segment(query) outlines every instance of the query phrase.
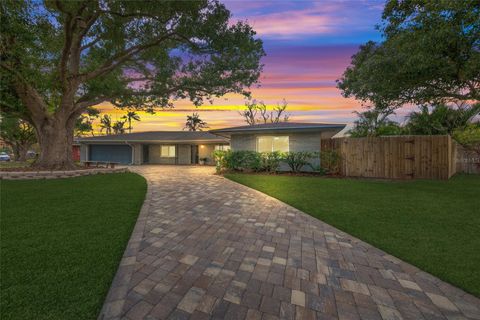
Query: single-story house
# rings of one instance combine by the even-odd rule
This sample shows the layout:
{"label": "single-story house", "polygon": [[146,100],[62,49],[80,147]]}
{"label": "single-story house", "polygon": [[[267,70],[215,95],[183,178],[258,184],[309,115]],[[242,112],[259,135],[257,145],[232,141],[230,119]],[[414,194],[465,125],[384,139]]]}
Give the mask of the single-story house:
{"label": "single-story house", "polygon": [[229,140],[232,150],[247,150],[261,152],[268,152],[277,151],[286,152],[291,151],[296,152],[301,151],[320,152],[321,139],[329,139],[345,128],[346,124],[310,123],[281,122],[279,123],[272,123],[243,126],[212,130],[209,132],[223,137]]}
{"label": "single-story house", "polygon": [[246,150],[262,152],[281,151],[281,152],[298,151],[320,152],[321,140],[330,138],[345,128],[345,124],[309,123],[283,122],[243,126],[212,130],[208,132],[196,131],[158,131],[87,137],[77,139],[80,146],[80,157],[82,161],[109,161],[127,164],[197,164],[204,159],[206,164],[215,164],[212,155],[214,150],[226,150],[230,148],[234,150]]}
{"label": "single-story house", "polygon": [[195,131],[153,131],[151,132],[145,132],[98,136],[86,137],[78,139],[80,146],[80,155],[81,161],[110,161],[125,164],[180,164],[184,165],[193,164],[197,164],[205,159],[205,164],[215,164],[212,155],[214,150],[225,150],[229,148],[229,143],[228,139],[207,132]]}
{"label": "single-story house", "polygon": [[[271,152],[275,151],[286,152],[299,152],[303,151],[314,152],[321,152],[321,139],[327,139],[331,138],[345,128],[346,124],[313,123],[280,122],[278,123],[271,123],[243,126],[212,130],[210,132],[229,139],[232,150],[237,151],[241,150],[263,152]],[[319,159],[313,159],[311,165],[319,165]],[[279,170],[289,170],[284,163]]]}

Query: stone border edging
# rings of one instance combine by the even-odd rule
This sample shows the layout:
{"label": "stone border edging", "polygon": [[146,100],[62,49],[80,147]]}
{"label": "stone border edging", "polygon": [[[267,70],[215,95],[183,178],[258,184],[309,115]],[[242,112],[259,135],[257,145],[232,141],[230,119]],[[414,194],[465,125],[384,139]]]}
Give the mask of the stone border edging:
{"label": "stone border edging", "polygon": [[130,172],[126,166],[122,168],[104,168],[84,169],[80,170],[60,171],[0,171],[0,180],[22,180],[45,179],[52,179],[67,178],[83,176],[99,174]]}
{"label": "stone border edging", "polygon": [[109,291],[105,299],[97,320],[107,320],[120,319],[121,315],[128,291],[128,285],[135,270],[136,257],[140,247],[143,236],[148,214],[153,192],[153,189],[151,181],[142,175],[147,180],[147,190],[144,202],[142,206],[133,230],[115,275],[110,286]]}

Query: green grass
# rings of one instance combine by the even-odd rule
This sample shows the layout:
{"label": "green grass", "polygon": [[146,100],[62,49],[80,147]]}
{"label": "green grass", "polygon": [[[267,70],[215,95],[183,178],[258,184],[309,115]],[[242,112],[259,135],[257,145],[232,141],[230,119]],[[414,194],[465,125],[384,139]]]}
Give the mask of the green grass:
{"label": "green grass", "polygon": [[335,179],[314,177],[275,176],[263,175],[227,174],[227,178],[258,190],[272,196],[373,245],[475,295],[480,296],[480,185],[480,175],[458,175],[447,181],[418,180],[414,181],[385,181],[361,179]]}
{"label": "green grass", "polygon": [[118,173],[65,179],[22,181],[1,181],[1,294],[0,301],[1,319],[95,319],[101,307],[129,238],[145,196],[146,182],[141,176],[131,173]]}
{"label": "green grass", "polygon": [[11,161],[5,162],[7,161],[1,161],[0,164],[0,169],[3,168],[21,168],[30,166],[32,161],[21,162],[17,161]]}

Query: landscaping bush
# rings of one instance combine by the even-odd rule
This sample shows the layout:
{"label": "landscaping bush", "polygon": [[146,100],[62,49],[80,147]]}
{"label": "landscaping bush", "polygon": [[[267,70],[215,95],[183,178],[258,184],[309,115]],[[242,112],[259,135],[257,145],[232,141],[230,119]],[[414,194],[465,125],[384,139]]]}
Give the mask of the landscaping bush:
{"label": "landscaping bush", "polygon": [[262,167],[262,163],[260,153],[253,151],[234,151],[229,153],[230,157],[227,158],[228,169],[238,170],[243,171],[260,171]]}
{"label": "landscaping bush", "polygon": [[275,152],[265,152],[261,154],[262,166],[262,170],[273,173],[277,172],[281,162],[284,158],[284,154],[283,153],[278,151],[273,151]]}
{"label": "landscaping bush", "polygon": [[340,170],[339,166],[340,164],[341,157],[340,153],[336,150],[325,150],[320,153],[320,167],[325,174],[338,174]]}
{"label": "landscaping bush", "polygon": [[216,162],[217,170],[219,172],[224,170],[233,171],[258,171],[262,170],[262,158],[260,153],[253,151],[233,151],[230,150],[226,151],[214,151],[214,157]]}
{"label": "landscaping bush", "polygon": [[285,155],[284,159],[290,168],[292,172],[300,172],[304,166],[309,165],[312,158],[313,158],[318,155],[317,153],[313,152],[301,151],[303,152],[289,152],[285,153]]}
{"label": "landscaping bush", "polygon": [[[278,151],[261,153],[253,151],[224,151],[216,150],[213,155],[216,163],[217,172],[230,171],[253,171],[257,172],[261,171],[265,171],[273,173],[278,171],[280,165],[283,161],[287,163],[292,172],[300,172],[304,166],[310,165],[310,167],[314,168],[310,163],[313,158],[318,157],[318,153],[314,152],[291,152],[283,153]],[[326,171],[322,168],[313,171],[321,170]]]}
{"label": "landscaping bush", "polygon": [[215,162],[216,166],[216,170],[218,174],[227,168],[226,155],[228,151],[219,150],[215,150],[213,153],[213,158]]}

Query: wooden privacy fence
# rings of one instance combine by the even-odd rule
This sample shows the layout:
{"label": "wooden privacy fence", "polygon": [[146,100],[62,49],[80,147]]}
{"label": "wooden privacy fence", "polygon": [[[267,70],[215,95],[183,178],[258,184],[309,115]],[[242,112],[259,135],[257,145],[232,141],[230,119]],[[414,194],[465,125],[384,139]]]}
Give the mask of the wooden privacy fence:
{"label": "wooden privacy fence", "polygon": [[414,178],[433,179],[448,179],[456,172],[455,145],[450,136],[444,136],[400,136],[353,138],[341,138],[322,140],[321,151],[334,150],[340,153],[341,157],[339,168],[343,176],[399,179],[410,179]]}

